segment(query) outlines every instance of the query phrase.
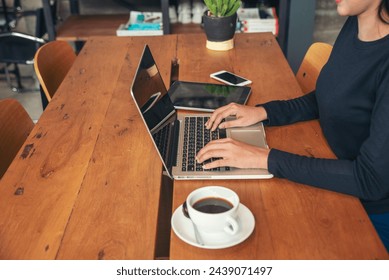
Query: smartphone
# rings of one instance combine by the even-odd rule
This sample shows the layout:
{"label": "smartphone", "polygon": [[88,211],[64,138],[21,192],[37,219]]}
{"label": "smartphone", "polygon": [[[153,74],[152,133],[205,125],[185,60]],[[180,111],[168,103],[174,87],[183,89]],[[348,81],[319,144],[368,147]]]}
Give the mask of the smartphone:
{"label": "smartphone", "polygon": [[252,81],[242,77],[230,72],[224,70],[214,73],[211,74],[210,77],[217,80],[229,85],[240,86],[244,86],[252,83]]}

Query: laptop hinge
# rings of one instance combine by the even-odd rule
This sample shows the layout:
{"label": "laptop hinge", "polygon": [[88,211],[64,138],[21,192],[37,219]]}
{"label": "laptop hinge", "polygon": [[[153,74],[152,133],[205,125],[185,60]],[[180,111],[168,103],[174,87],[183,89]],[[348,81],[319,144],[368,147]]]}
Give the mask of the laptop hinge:
{"label": "laptop hinge", "polygon": [[169,160],[168,158],[169,173],[172,173],[172,168],[177,165],[177,158],[178,146],[180,131],[180,121],[179,121],[176,119],[173,124],[173,128],[172,141],[170,147]]}

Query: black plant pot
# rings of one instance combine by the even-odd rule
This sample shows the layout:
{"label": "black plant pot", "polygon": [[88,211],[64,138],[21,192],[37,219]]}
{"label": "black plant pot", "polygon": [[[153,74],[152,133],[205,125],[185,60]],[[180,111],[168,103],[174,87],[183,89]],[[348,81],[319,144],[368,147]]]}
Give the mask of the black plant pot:
{"label": "black plant pot", "polygon": [[230,16],[226,17],[219,17],[209,16],[207,10],[203,16],[204,29],[207,37],[207,48],[214,50],[226,50],[230,49],[234,47],[233,39],[236,29],[237,17],[236,13]]}

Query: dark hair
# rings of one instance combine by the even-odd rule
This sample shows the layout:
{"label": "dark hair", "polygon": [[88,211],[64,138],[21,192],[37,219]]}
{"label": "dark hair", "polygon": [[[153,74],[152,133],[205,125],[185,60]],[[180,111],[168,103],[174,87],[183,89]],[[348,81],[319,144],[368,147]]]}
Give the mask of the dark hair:
{"label": "dark hair", "polygon": [[387,24],[389,24],[389,0],[382,0],[378,10],[378,14],[381,21]]}

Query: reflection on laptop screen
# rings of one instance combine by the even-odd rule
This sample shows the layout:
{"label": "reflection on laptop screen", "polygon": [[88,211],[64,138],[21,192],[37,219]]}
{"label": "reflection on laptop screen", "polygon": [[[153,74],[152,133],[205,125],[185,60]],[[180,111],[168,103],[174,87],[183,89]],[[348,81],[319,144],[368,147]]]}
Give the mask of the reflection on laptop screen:
{"label": "reflection on laptop screen", "polygon": [[170,99],[159,71],[148,46],[146,45],[136,73],[132,87],[132,91],[138,107],[141,112],[150,131],[154,130],[162,124],[175,110],[175,109]]}

